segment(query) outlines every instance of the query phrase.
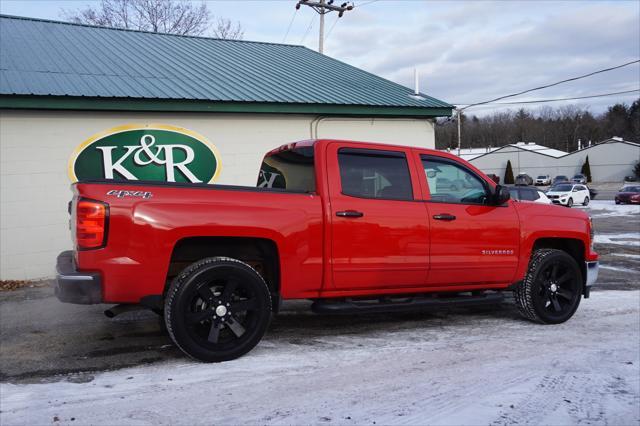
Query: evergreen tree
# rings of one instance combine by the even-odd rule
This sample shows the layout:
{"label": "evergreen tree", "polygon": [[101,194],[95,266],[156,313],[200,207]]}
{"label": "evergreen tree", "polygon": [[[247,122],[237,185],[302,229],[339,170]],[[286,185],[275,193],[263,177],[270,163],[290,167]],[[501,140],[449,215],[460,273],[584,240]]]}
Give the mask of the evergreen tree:
{"label": "evergreen tree", "polygon": [[590,171],[589,157],[587,156],[585,161],[582,167],[581,172],[582,174],[586,176],[588,184],[592,182],[591,169]]}
{"label": "evergreen tree", "polygon": [[514,184],[514,177],[512,167],[510,160],[508,160],[504,177],[504,184]]}

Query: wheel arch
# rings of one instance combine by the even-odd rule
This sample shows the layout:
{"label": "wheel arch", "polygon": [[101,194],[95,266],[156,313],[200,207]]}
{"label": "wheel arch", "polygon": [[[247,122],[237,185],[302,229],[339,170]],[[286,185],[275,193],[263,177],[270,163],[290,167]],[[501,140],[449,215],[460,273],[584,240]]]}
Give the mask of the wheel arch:
{"label": "wheel arch", "polygon": [[173,278],[187,266],[204,258],[213,257],[227,257],[239,260],[248,264],[260,274],[267,284],[272,297],[273,311],[277,313],[280,303],[280,286],[281,280],[280,253],[276,242],[267,238],[253,237],[204,236],[206,237],[185,237],[177,241],[173,247],[171,254],[164,291],[165,295]]}
{"label": "wheel arch", "polygon": [[585,245],[583,241],[579,239],[555,237],[542,237],[535,240],[533,244],[531,253],[535,253],[536,250],[545,249],[555,249],[563,251],[570,255],[577,263],[582,275],[582,283],[584,288],[586,282]]}

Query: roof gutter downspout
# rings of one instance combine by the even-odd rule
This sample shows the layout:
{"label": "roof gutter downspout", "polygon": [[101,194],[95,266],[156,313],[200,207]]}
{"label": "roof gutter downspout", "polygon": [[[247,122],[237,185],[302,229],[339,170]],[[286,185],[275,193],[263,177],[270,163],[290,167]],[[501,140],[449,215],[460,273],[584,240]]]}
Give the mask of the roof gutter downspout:
{"label": "roof gutter downspout", "polygon": [[329,117],[325,116],[317,116],[317,117],[313,119],[310,123],[310,139],[317,139],[318,137],[318,127],[321,121]]}

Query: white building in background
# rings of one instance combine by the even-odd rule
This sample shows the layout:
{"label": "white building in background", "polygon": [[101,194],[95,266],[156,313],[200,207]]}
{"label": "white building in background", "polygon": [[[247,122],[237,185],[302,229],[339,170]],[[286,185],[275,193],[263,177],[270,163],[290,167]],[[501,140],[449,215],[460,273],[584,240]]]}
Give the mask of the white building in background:
{"label": "white building in background", "polygon": [[640,159],[640,144],[624,140],[618,137],[614,137],[580,150],[569,153],[533,143],[520,142],[497,148],[475,148],[461,151],[460,156],[487,174],[497,174],[503,181],[506,169],[507,161],[511,162],[514,176],[520,173],[526,173],[533,177],[540,175],[565,175],[570,177],[580,172],[588,155],[593,183],[610,182],[622,182],[625,176],[633,174],[633,168]]}

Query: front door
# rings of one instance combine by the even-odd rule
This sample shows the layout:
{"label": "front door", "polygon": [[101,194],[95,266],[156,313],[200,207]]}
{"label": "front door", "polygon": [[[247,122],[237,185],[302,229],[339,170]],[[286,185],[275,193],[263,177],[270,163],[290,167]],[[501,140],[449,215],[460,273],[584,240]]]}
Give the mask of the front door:
{"label": "front door", "polygon": [[[425,286],[427,277],[428,265],[428,222],[425,216],[423,203],[415,200],[420,188],[413,188],[410,167],[405,150],[400,148],[370,149],[358,148],[357,144],[336,144],[329,145],[327,154],[331,213],[331,249],[333,284],[335,290],[357,290]],[[413,174],[417,178],[415,168]]]}
{"label": "front door", "polygon": [[490,191],[489,183],[471,169],[456,161],[443,157],[428,155],[421,155],[420,160],[429,192],[429,197],[425,204],[430,222],[430,263],[429,284],[433,286],[463,284],[486,284],[510,282],[513,278],[518,265],[518,256],[520,236],[518,215],[511,201],[502,206],[489,205]]}

